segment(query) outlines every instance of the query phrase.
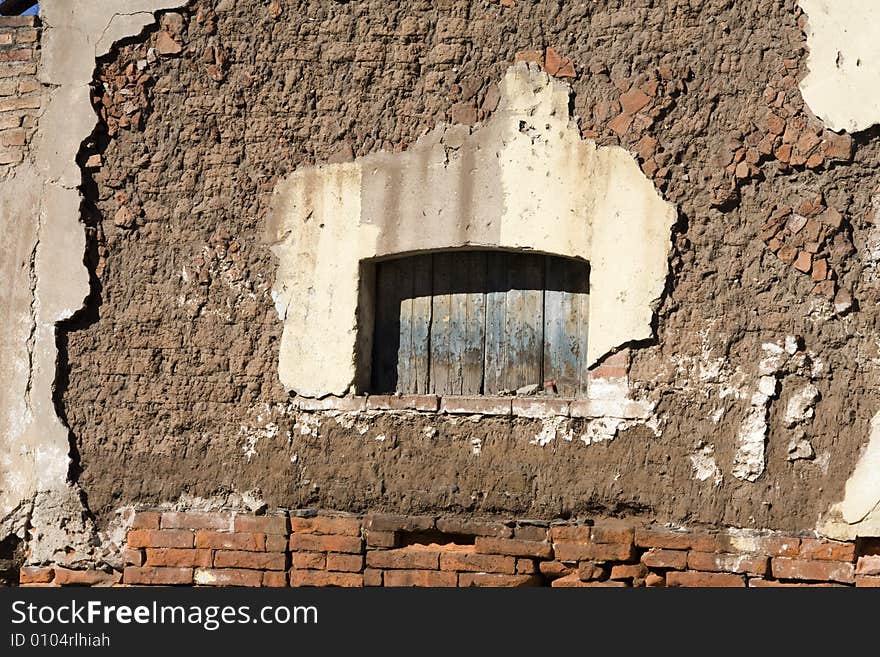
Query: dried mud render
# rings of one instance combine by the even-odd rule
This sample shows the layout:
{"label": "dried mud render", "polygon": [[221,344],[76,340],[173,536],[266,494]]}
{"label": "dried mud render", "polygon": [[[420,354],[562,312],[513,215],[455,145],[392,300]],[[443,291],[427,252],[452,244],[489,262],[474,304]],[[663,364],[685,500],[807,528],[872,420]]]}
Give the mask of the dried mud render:
{"label": "dried mud render", "polygon": [[[829,505],[840,500],[878,404],[875,386],[876,285],[863,269],[861,252],[870,238],[869,195],[879,181],[877,139],[861,135],[854,163],[818,171],[782,170],[772,161],[741,190],[741,201],[722,210],[712,208],[711,184],[723,169],[717,158],[746,126],[759,123],[766,84],[784,74],[784,59],[796,58],[802,77],[805,45],[794,2],[601,2],[576,7],[521,3],[511,10],[490,2],[441,2],[283,3],[281,15],[273,18],[262,3],[247,0],[214,15],[211,2],[194,2],[178,40],[185,52],[149,65],[149,104],[141,130],[122,130],[103,147],[104,166],[95,175],[94,207],[88,211],[94,293],[92,312],[62,338],[70,366],[61,399],[80,454],[80,482],[100,522],[120,505],[158,503],[259,488],[269,505],[417,511],[461,510],[546,517],[584,513],[625,513],[668,522],[810,530]],[[680,209],[668,291],[658,312],[657,343],[635,351],[630,380],[658,405],[660,436],[643,427],[621,432],[613,441],[590,445],[558,438],[543,447],[530,443],[543,428],[540,420],[483,419],[479,421],[421,416],[354,418],[291,413],[277,374],[280,323],[269,296],[276,268],[262,234],[274,182],[298,166],[407,147],[464,101],[480,107],[517,52],[549,45],[572,59],[580,75],[573,82],[575,112],[589,128],[597,104],[619,97],[614,83],[665,66],[686,77],[685,89],[651,131],[669,155],[670,174],[660,192]],[[820,192],[844,215],[857,250],[838,274],[859,301],[859,311],[832,318],[808,278],[778,262],[758,237],[765,216],[775,205],[793,205]],[[779,397],[770,403],[765,473],[753,484],[731,476],[739,426],[746,414],[764,342],[783,343],[787,335],[800,335],[813,360],[820,400],[805,430],[817,458],[789,461],[782,418],[788,398],[808,381],[797,374],[781,375]],[[122,47],[98,72],[111,80],[146,54],[147,42]],[[689,456],[710,444],[724,480],[696,481]],[[133,229],[117,227],[113,220],[121,204],[143,209]],[[805,112],[795,85],[784,102]]]}

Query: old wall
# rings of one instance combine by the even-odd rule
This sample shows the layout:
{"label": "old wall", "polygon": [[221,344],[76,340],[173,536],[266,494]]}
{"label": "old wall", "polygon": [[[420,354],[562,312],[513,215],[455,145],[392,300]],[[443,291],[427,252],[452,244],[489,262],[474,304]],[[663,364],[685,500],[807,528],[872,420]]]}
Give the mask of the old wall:
{"label": "old wall", "polygon": [[[808,530],[842,494],[874,413],[871,327],[873,284],[865,273],[875,141],[856,140],[826,132],[805,107],[796,83],[805,71],[804,18],[794,3],[609,3],[569,9],[550,4],[414,3],[387,15],[387,7],[363,3],[259,7],[201,4],[165,23],[162,31],[120,49],[97,73],[104,87],[98,106],[109,126],[91,152],[103,158],[94,178],[94,269],[100,293],[92,314],[65,337],[71,370],[62,401],[80,450],[81,477],[92,510],[103,517],[122,504],[202,498],[257,490],[270,506],[313,504],[350,510],[458,508],[552,516],[585,510],[632,511],[667,521]],[[276,181],[300,166],[407,148],[439,122],[473,122],[490,118],[495,83],[516,58],[536,60],[562,76],[573,66],[573,109],[584,137],[629,149],[665,199],[679,208],[665,296],[658,310],[656,341],[633,351],[629,385],[656,406],[657,423],[601,433],[594,421],[568,418],[488,418],[474,423],[445,415],[369,413],[338,415],[297,411],[278,382],[280,324],[273,305],[274,260],[261,238]],[[598,433],[614,440],[565,440]]]}
{"label": "old wall", "polygon": [[[49,563],[59,546],[71,542],[83,557],[102,544],[119,559],[116,543],[134,505],[208,509],[318,506],[346,511],[444,512],[544,518],[616,515],[695,527],[736,527],[852,537],[874,508],[873,449],[864,450],[866,466],[856,469],[877,410],[875,314],[878,254],[878,148],[875,127],[849,135],[810,99],[807,80],[807,22],[796,2],[656,1],[590,3],[496,2],[318,3],[195,1],[188,8],[154,17],[152,12],[182,3],[138,7],[103,37],[107,16],[93,35],[70,85],[42,78],[67,108],[73,96],[82,104],[92,75],[94,114],[80,115],[82,134],[39,140],[64,152],[37,155],[33,191],[46,180],[63,188],[58,211],[45,214],[70,236],[59,243],[22,231],[17,254],[48,246],[46,276],[18,270],[17,327],[33,337],[20,371],[4,375],[4,393],[38,383],[28,410],[47,431],[9,434],[4,465],[4,513],[11,530],[49,538],[30,560]],[[390,400],[324,407],[289,396],[278,377],[282,326],[272,296],[277,262],[264,238],[274,191],[283,178],[306,167],[408,151],[438,124],[486,125],[498,104],[497,82],[515,61],[532,62],[572,86],[571,107],[582,140],[625,149],[664,200],[677,209],[665,285],[648,338],[600,363],[593,374],[612,388],[611,401],[636,399],[651,415],[634,419],[614,408],[582,415],[566,404],[547,405],[537,413],[495,412],[474,403],[463,413],[437,413],[439,400]],[[78,518],[77,539],[42,533],[33,502],[40,490],[51,494],[40,510],[66,505],[65,517]],[[63,60],[50,32],[66,3],[44,7],[46,72]],[[39,217],[37,196],[4,194],[10,216]],[[78,268],[83,234],[90,287]],[[826,522],[829,509],[851,497],[854,501]],[[43,526],[57,526],[57,515],[44,514]],[[18,401],[0,398],[5,411]]]}

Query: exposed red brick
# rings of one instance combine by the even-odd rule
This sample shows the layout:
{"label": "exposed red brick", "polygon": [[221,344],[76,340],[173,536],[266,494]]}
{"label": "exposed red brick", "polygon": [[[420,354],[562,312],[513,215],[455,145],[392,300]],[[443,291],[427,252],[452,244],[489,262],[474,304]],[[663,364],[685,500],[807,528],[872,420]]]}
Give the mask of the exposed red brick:
{"label": "exposed red brick", "polygon": [[772,113],[767,117],[767,127],[769,132],[773,135],[781,135],[785,129],[785,120]]}
{"label": "exposed red brick", "polygon": [[383,586],[383,571],[376,569],[366,568],[363,573],[363,585],[369,587],[374,587]]}
{"label": "exposed red brick", "polygon": [[405,531],[409,532],[430,530],[434,528],[434,516],[420,516],[389,514],[368,514],[364,520],[364,529],[371,531],[382,531],[386,532],[395,531]]}
{"label": "exposed red brick", "polygon": [[702,551],[714,551],[716,544],[715,535],[707,534],[648,529],[636,529],[634,539],[636,546],[650,548],[662,548],[676,550],[696,549]]}
{"label": "exposed red brick", "polygon": [[687,566],[687,552],[681,550],[659,549],[655,548],[647,551],[641,557],[641,562],[651,568],[668,568],[676,570],[684,570]]}
{"label": "exposed red brick", "polygon": [[592,562],[581,562],[578,567],[578,578],[583,581],[590,581],[605,578],[606,570],[599,565]]}
{"label": "exposed red brick", "polygon": [[136,512],[132,522],[131,529],[159,529],[161,516],[160,512],[145,511],[140,512]]}
{"label": "exposed red brick", "polygon": [[363,569],[364,563],[364,558],[361,554],[356,555],[350,554],[328,553],[326,561],[326,569],[329,571],[352,572],[359,572]]}
{"label": "exposed red brick", "polygon": [[[790,557],[797,556],[800,546],[800,538],[775,535],[768,535],[764,536],[739,533],[720,533],[717,538],[718,546],[716,551],[721,552],[747,554],[758,554],[773,557],[779,556]],[[712,550],[697,550],[707,552]]]}
{"label": "exposed red brick", "polygon": [[620,102],[624,113],[629,114],[635,114],[645,107],[651,102],[651,98],[639,88],[633,88],[620,95]]}
{"label": "exposed red brick", "polygon": [[880,575],[880,554],[874,554],[872,555],[866,555],[859,557],[855,571],[857,575]]}
{"label": "exposed red brick", "polygon": [[538,561],[533,559],[525,558],[516,558],[516,574],[529,574],[538,573]]}
{"label": "exposed red brick", "polygon": [[122,553],[123,561],[126,565],[142,566],[144,562],[144,550],[139,548],[125,548]]}
{"label": "exposed red brick", "polygon": [[802,538],[798,557],[802,559],[810,559],[836,561],[853,561],[855,558],[855,547],[854,543],[842,542],[810,538]]}
{"label": "exposed red brick", "polygon": [[855,584],[857,588],[870,587],[880,587],[880,576],[876,576],[858,575],[855,579]]}
{"label": "exposed red brick", "polygon": [[477,537],[475,541],[476,551],[483,554],[495,554],[542,558],[550,558],[553,553],[553,548],[549,542],[528,541],[487,537]]}
{"label": "exposed red brick", "polygon": [[742,576],[733,574],[723,573],[693,572],[681,571],[669,571],[666,576],[666,585],[669,587],[746,587],[745,581]]}
{"label": "exposed red brick", "polygon": [[325,569],[326,563],[326,554],[318,552],[295,552],[291,554],[292,567],[298,569],[310,569],[321,570]]}
{"label": "exposed red brick", "polygon": [[554,546],[555,557],[561,561],[581,561],[585,560],[606,561],[630,561],[634,556],[635,552],[632,544],[596,543],[579,543],[557,542]]}
{"label": "exposed red brick", "polygon": [[19,583],[22,584],[46,583],[51,582],[54,576],[54,569],[51,567],[22,567],[19,572]]}
{"label": "exposed red brick", "polygon": [[129,566],[124,569],[123,580],[124,584],[158,585],[191,585],[193,582],[193,568],[163,567],[143,567]]}
{"label": "exposed red brick", "polygon": [[623,113],[618,115],[607,124],[608,129],[616,133],[617,135],[622,136],[626,134],[632,124],[633,118],[631,115]]}
{"label": "exposed red brick", "polygon": [[[195,541],[195,547],[202,548],[236,550],[263,551],[266,547],[266,534],[243,532],[237,533],[201,530],[196,532]],[[283,537],[283,549],[286,548],[287,539]]]}
{"label": "exposed red brick", "polygon": [[847,162],[851,161],[854,153],[854,143],[851,136],[847,134],[838,135],[827,130],[824,135],[823,152],[829,158],[834,160]]}
{"label": "exposed red brick", "polygon": [[485,573],[462,573],[459,575],[458,586],[463,587],[503,587],[507,588],[537,586],[541,586],[541,578],[535,575],[519,574],[521,575],[509,574]]}
{"label": "exposed red brick", "polygon": [[837,581],[845,583],[854,583],[854,564],[846,562],[811,560],[790,559],[786,558],[773,558],[771,562],[771,571],[774,578],[781,579],[814,580],[819,581]]}
{"label": "exposed red brick", "polygon": [[453,572],[446,572],[431,570],[389,570],[384,573],[384,585],[387,587],[456,587],[458,575]]}
{"label": "exposed red brick", "polygon": [[338,572],[332,572],[312,570],[292,570],[289,574],[290,586],[295,587],[301,586],[308,587],[322,587],[331,586],[351,588],[354,587],[362,587],[364,584],[363,577],[360,573]]}
{"label": "exposed red brick", "polygon": [[661,575],[654,573],[649,573],[645,578],[645,587],[665,587],[666,583],[665,577]]}
{"label": "exposed red brick", "polygon": [[358,537],[334,535],[291,534],[289,543],[291,550],[302,550],[307,551],[330,552],[359,553],[362,548],[362,540]]}
{"label": "exposed red brick", "polygon": [[211,551],[203,549],[169,548],[146,548],[146,566],[155,566],[194,567],[208,567],[212,565],[211,556]]}
{"label": "exposed red brick", "polygon": [[549,531],[547,527],[543,527],[531,525],[525,525],[521,526],[516,526],[514,529],[513,538],[520,540],[533,541],[547,541],[549,536]]}
{"label": "exposed red brick", "polygon": [[0,61],[26,61],[32,59],[33,51],[30,49],[16,49],[14,50],[0,51]]}
{"label": "exposed red brick", "polygon": [[795,269],[804,273],[810,273],[812,266],[812,255],[805,251],[801,251],[795,259],[794,264]]}
{"label": "exposed red brick", "polygon": [[231,551],[221,550],[214,553],[214,566],[218,568],[243,568],[263,570],[284,570],[287,566],[286,560],[286,555],[277,553],[267,553],[247,551]]}
{"label": "exposed red brick", "polygon": [[644,564],[635,564],[629,565],[623,564],[613,565],[611,569],[610,579],[615,580],[620,580],[640,578],[645,578],[648,574],[648,570]]}
{"label": "exposed red brick", "polygon": [[353,536],[359,536],[361,531],[361,520],[356,517],[331,517],[331,516],[308,518],[303,518],[292,516],[290,519],[291,532],[310,534],[329,534]]}
{"label": "exposed red brick", "polygon": [[412,410],[426,412],[436,412],[439,408],[439,398],[435,395],[370,395],[367,399],[367,408],[371,410]]}
{"label": "exposed red brick", "polygon": [[479,554],[464,552],[440,552],[440,570],[450,571],[487,572],[491,573],[514,574],[516,570],[516,559],[511,556],[506,556]]}
{"label": "exposed red brick", "polygon": [[706,553],[693,551],[688,554],[687,561],[688,568],[699,571],[745,573],[756,575],[765,575],[768,570],[768,557],[721,553]]}
{"label": "exposed red brick", "polygon": [[[287,550],[288,546],[288,540],[286,536],[282,535],[265,535],[265,550],[268,552],[283,552]],[[263,536],[260,534],[254,534],[254,536]]]}
{"label": "exposed red brick", "polygon": [[371,550],[367,552],[366,559],[367,565],[375,568],[392,569],[439,569],[439,553],[434,550],[407,547],[390,550]]}
{"label": "exposed red brick", "polygon": [[194,544],[194,535],[192,531],[184,530],[172,530],[132,530],[128,532],[127,540],[129,547],[146,547],[191,548]]}
{"label": "exposed red brick", "polygon": [[193,576],[194,582],[201,585],[216,586],[233,586],[258,587],[262,585],[262,580],[263,572],[256,570],[225,568],[219,569],[200,569],[195,570]]}
{"label": "exposed red brick", "polygon": [[846,588],[843,584],[825,582],[813,583],[804,583],[782,582],[774,580],[768,580],[758,577],[748,579],[748,586],[751,588],[822,588],[841,587]]}
{"label": "exposed red brick", "polygon": [[161,529],[168,529],[220,530],[230,530],[232,527],[232,516],[228,514],[216,513],[174,512],[163,512],[161,518]]}
{"label": "exposed red brick", "polygon": [[501,538],[511,538],[513,529],[504,523],[497,522],[473,520],[466,518],[438,518],[436,522],[436,528],[440,531],[445,533],[475,536],[485,536]]}
{"label": "exposed red brick", "polygon": [[548,74],[560,78],[575,77],[575,71],[571,58],[560,56],[554,48],[548,47],[545,51],[545,69]]}
{"label": "exposed red brick", "polygon": [[556,561],[540,561],[538,564],[539,571],[546,577],[552,579],[566,576],[572,573],[571,568],[560,562]]}
{"label": "exposed red brick", "polygon": [[514,63],[522,62],[531,63],[535,63],[543,67],[544,63],[544,57],[542,52],[537,50],[525,50],[515,53],[514,58]]}
{"label": "exposed red brick", "polygon": [[557,588],[564,587],[586,587],[589,583],[581,581],[578,577],[577,572],[554,579],[551,583],[551,587]]}
{"label": "exposed red brick", "polygon": [[540,399],[532,397],[514,397],[512,400],[512,413],[517,416],[537,418],[556,415],[561,416],[567,416],[569,413],[569,402],[566,400],[546,398],[548,399]]}
{"label": "exposed red brick", "polygon": [[559,525],[550,527],[550,536],[554,541],[575,542],[586,542],[590,540],[591,527],[587,525]]}
{"label": "exposed red brick", "polygon": [[634,534],[634,529],[630,526],[622,522],[608,521],[598,522],[592,527],[591,534],[591,541],[595,543],[612,543],[625,544],[633,542]]}
{"label": "exposed red brick", "polygon": [[282,515],[276,516],[253,516],[241,514],[234,517],[234,532],[245,532],[271,534],[288,534],[288,518]]}
{"label": "exposed red brick", "polygon": [[268,571],[263,573],[262,580],[262,586],[267,587],[274,587],[279,588],[288,586],[287,572]]}
{"label": "exposed red brick", "polygon": [[441,401],[440,411],[444,413],[453,414],[465,414],[500,415],[504,416],[511,414],[511,398],[507,397],[466,397],[454,396],[452,397],[444,397]]}

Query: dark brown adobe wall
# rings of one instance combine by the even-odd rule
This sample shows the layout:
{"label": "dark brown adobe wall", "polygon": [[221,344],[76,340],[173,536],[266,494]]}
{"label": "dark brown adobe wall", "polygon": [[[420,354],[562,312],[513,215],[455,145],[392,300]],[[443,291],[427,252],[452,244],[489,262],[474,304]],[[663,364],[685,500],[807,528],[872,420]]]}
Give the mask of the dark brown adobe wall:
{"label": "dark brown adobe wall", "polygon": [[[842,493],[878,402],[866,363],[876,355],[876,290],[866,283],[855,247],[863,248],[870,226],[870,195],[880,181],[876,130],[857,136],[851,163],[848,143],[833,145],[805,109],[797,87],[807,50],[796,1],[671,0],[579,3],[516,0],[512,6],[467,1],[236,2],[219,12],[210,0],[196,0],[186,12],[166,15],[162,28],[120,47],[97,71],[96,106],[104,125],[82,153],[91,199],[83,214],[92,243],[87,259],[93,278],[91,306],[58,339],[69,364],[60,381],[58,399],[75,438],[78,477],[93,512],[103,521],[120,505],[157,503],[259,488],[269,506],[417,512],[460,511],[548,518],[586,513],[639,515],[660,522],[807,530]],[[585,135],[630,148],[666,198],[679,207],[667,292],[658,313],[656,342],[634,351],[630,378],[655,400],[664,421],[660,437],[642,426],[621,433],[615,440],[591,446],[558,440],[542,448],[530,443],[543,423],[525,418],[487,418],[477,422],[432,415],[387,415],[352,427],[337,418],[290,413],[276,372],[281,325],[270,298],[275,266],[262,234],[274,182],[299,166],[407,147],[439,121],[479,121],[491,113],[495,83],[517,56],[545,60],[547,46],[573,63],[573,106]],[[766,471],[755,484],[730,477],[737,436],[749,399],[718,398],[718,381],[700,382],[700,365],[720,358],[728,375],[755,382],[762,343],[782,340],[794,334],[825,368],[814,381],[822,396],[808,434],[818,458],[790,462],[780,429],[784,403],[772,404]],[[786,263],[769,222],[819,195],[844,218],[822,247],[839,282],[821,285]],[[694,479],[690,457],[701,441],[712,444],[725,478],[718,488]],[[653,94],[648,107],[619,119],[621,96],[637,87]],[[844,307],[851,292],[854,307],[828,319],[816,310],[833,297]],[[781,399],[807,382],[799,374],[783,375]],[[261,429],[252,457],[245,452],[254,426]],[[708,418],[720,405],[726,412],[716,425]]]}

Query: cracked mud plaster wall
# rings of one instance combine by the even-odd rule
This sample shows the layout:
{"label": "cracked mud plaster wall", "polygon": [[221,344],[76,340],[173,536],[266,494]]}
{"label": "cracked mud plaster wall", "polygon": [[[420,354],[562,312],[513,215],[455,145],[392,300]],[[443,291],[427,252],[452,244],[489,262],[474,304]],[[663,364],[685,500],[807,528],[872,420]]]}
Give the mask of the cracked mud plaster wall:
{"label": "cracked mud plaster wall", "polygon": [[[880,123],[880,31],[877,27],[878,9],[869,3],[847,0],[832,3],[826,0],[801,0],[800,5],[807,14],[806,34],[810,52],[807,64],[809,72],[800,85],[804,99],[812,112],[821,118],[830,129],[854,132],[865,130]],[[858,462],[845,487],[843,500],[832,507],[819,526],[824,533],[839,538],[880,535],[880,410],[871,421],[868,442],[862,448]],[[873,212],[875,220],[880,217],[875,206]],[[872,254],[875,248],[872,240],[869,250]]]}
{"label": "cracked mud plaster wall", "polygon": [[78,313],[90,291],[88,273],[82,262],[87,242],[80,218],[82,172],[76,161],[81,142],[91,133],[97,121],[90,103],[90,85],[97,58],[107,53],[115,41],[137,34],[155,19],[151,12],[182,3],[118,0],[88,5],[70,0],[46,0],[41,7],[43,30],[38,77],[43,86],[43,101],[31,153],[0,185],[0,229],[3,235],[2,268],[5,293],[0,348],[0,454],[0,535],[23,535],[28,527],[31,537],[31,558],[42,561],[64,555],[71,561],[89,557],[91,531],[77,486],[68,479],[71,463],[68,429],[55,412],[57,326]]}
{"label": "cracked mud plaster wall", "polygon": [[670,230],[676,219],[675,209],[662,199],[629,152],[619,147],[596,148],[594,141],[583,141],[576,123],[569,118],[569,86],[524,62],[508,70],[500,82],[500,102],[491,119],[481,127],[439,125],[403,153],[376,152],[348,163],[300,169],[276,186],[275,210],[270,218],[269,237],[280,266],[272,292],[283,325],[278,370],[284,388],[306,396],[343,395],[355,386],[359,322],[365,323],[363,295],[367,282],[361,280],[360,264],[373,258],[420,251],[468,247],[528,250],[587,260],[590,264],[590,298],[587,366],[591,366],[613,349],[652,337],[653,310],[663,292],[668,268]]}
{"label": "cracked mud plaster wall", "polygon": [[[796,2],[680,0],[577,3],[436,1],[276,2],[195,0],[187,10],[163,17],[161,31],[127,43],[101,62],[96,105],[104,124],[80,156],[89,161],[85,213],[94,296],[88,310],[68,324],[59,341],[68,358],[57,392],[80,454],[77,480],[100,524],[109,524],[124,505],[191,503],[256,490],[269,506],[497,513],[550,517],[583,513],[636,515],[664,522],[811,531],[828,508],[841,501],[877,409],[878,240],[871,195],[880,183],[878,138],[870,130],[828,159],[807,157],[825,138],[824,128],[806,107],[797,85],[806,73],[805,20]],[[472,418],[451,416],[308,413],[298,411],[277,377],[281,328],[271,294],[277,263],[263,238],[276,184],[299,168],[409,150],[440,123],[487,123],[498,105],[497,82],[519,55],[562,73],[548,49],[571,61],[572,110],[583,137],[629,150],[664,198],[678,209],[665,292],[656,311],[656,341],[637,345],[623,374],[636,397],[654,404],[657,425],[618,426],[604,433],[589,419]],[[834,237],[795,247],[834,264],[833,280],[789,266],[761,236],[774,212],[791,221],[792,234],[821,229],[816,218],[826,206],[842,216]]]}

